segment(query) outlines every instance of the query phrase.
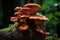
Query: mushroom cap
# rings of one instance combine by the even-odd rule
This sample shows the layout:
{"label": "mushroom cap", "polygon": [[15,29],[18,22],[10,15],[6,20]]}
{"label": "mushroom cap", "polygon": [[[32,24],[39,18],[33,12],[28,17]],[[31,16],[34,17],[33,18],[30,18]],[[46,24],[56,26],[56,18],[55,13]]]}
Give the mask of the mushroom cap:
{"label": "mushroom cap", "polygon": [[44,16],[30,16],[29,19],[34,19],[46,21],[49,19]]}
{"label": "mushroom cap", "polygon": [[14,22],[18,21],[17,17],[11,17],[11,19],[9,19],[13,22]]}
{"label": "mushroom cap", "polygon": [[21,26],[20,25],[19,30],[27,30],[29,28],[27,24],[25,24]]}
{"label": "mushroom cap", "polygon": [[14,10],[16,11],[21,10],[22,7],[16,7]]}
{"label": "mushroom cap", "polygon": [[32,11],[32,9],[27,7],[23,7],[21,10],[22,13],[23,11],[23,14],[30,15],[30,14]]}
{"label": "mushroom cap", "polygon": [[23,15],[20,17],[25,18],[27,18],[32,19],[44,21],[48,21],[48,18],[44,17],[46,16],[42,16],[32,15],[34,16],[27,15]]}
{"label": "mushroom cap", "polygon": [[21,18],[29,18],[31,16],[29,15],[22,15]]}
{"label": "mushroom cap", "polygon": [[15,12],[14,15],[21,15],[23,13],[21,12]]}
{"label": "mushroom cap", "polygon": [[30,11],[32,10],[32,9],[28,7],[24,7],[23,6],[22,11],[27,11],[25,12]]}
{"label": "mushroom cap", "polygon": [[24,6],[24,7],[28,7],[32,9],[33,10],[40,10],[41,8],[41,6],[35,3],[29,3],[25,5]]}

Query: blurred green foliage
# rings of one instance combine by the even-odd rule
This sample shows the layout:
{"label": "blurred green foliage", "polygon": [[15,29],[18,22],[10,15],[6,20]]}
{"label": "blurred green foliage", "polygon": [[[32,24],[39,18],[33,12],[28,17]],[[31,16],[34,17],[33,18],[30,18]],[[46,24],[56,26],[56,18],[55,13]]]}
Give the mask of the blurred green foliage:
{"label": "blurred green foliage", "polygon": [[24,0],[20,0],[20,6],[22,6],[26,3],[25,2]]}

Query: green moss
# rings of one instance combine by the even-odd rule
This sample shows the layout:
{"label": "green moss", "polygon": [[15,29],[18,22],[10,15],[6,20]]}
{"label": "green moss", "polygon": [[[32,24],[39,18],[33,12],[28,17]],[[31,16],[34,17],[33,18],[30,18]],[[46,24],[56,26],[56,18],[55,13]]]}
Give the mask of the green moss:
{"label": "green moss", "polygon": [[14,24],[10,24],[9,27],[1,29],[0,28],[0,32],[7,32],[17,27],[18,25],[18,23],[16,21]]}

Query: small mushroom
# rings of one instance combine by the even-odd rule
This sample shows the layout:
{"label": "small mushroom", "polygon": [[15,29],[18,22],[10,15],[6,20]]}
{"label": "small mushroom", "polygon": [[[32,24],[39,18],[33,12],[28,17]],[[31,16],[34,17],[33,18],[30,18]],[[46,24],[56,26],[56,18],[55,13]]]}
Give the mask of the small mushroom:
{"label": "small mushroom", "polygon": [[29,28],[27,24],[23,24],[23,25],[19,27],[19,30],[27,30]]}
{"label": "small mushroom", "polygon": [[49,32],[45,32],[41,29],[36,29],[37,32],[38,30],[38,32],[43,34],[44,35],[49,35]]}
{"label": "small mushroom", "polygon": [[22,7],[17,7],[13,10],[17,11],[21,10]]}
{"label": "small mushroom", "polygon": [[23,13],[21,12],[15,12],[14,15],[15,17],[16,15],[17,19],[20,19]]}
{"label": "small mushroom", "polygon": [[14,15],[22,15],[22,12],[15,12]]}
{"label": "small mushroom", "polygon": [[24,6],[24,7],[28,7],[32,9],[33,10],[41,10],[41,6],[35,3],[29,3],[25,5]]}
{"label": "small mushroom", "polygon": [[13,22],[14,22],[18,21],[17,17],[11,17],[11,19],[9,19]]}

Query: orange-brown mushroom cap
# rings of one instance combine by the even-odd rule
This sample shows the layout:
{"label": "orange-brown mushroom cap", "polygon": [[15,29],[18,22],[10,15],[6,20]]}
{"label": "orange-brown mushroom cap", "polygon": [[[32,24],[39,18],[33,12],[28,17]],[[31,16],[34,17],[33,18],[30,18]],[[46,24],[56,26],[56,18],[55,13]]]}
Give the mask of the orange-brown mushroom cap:
{"label": "orange-brown mushroom cap", "polygon": [[35,3],[29,3],[23,6],[26,7],[32,8],[32,10],[40,10],[41,8],[41,6]]}
{"label": "orange-brown mushroom cap", "polygon": [[16,7],[14,10],[16,11],[21,10],[22,7]]}
{"label": "orange-brown mushroom cap", "polygon": [[24,7],[23,6],[22,11],[27,11],[25,12],[30,11],[32,10],[32,9],[28,7]]}
{"label": "orange-brown mushroom cap", "polygon": [[30,16],[29,19],[35,19],[40,20],[49,21],[47,20],[49,19],[44,16]]}
{"label": "orange-brown mushroom cap", "polygon": [[32,15],[34,16],[26,15],[22,15],[21,17],[23,18],[28,17],[26,18],[32,19],[44,21],[48,21],[49,19],[44,16],[40,16]]}
{"label": "orange-brown mushroom cap", "polygon": [[24,7],[20,10],[24,13],[22,14],[26,14],[30,15],[30,14],[32,11],[32,9],[27,7]]}
{"label": "orange-brown mushroom cap", "polygon": [[20,15],[24,13],[21,12],[15,12],[14,15]]}
{"label": "orange-brown mushroom cap", "polygon": [[20,25],[19,30],[22,30],[20,31],[25,30],[26,30],[30,27],[26,24],[25,24],[21,26]]}

